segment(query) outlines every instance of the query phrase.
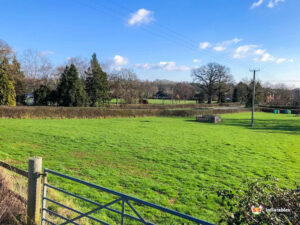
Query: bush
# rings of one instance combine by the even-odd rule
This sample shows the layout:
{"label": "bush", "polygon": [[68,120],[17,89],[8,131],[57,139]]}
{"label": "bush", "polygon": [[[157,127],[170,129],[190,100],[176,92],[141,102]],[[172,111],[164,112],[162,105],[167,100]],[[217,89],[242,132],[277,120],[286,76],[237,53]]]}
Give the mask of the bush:
{"label": "bush", "polygon": [[28,107],[8,107],[2,106],[0,109],[0,118],[65,118],[95,118],[118,117],[132,117],[155,116],[177,116],[188,117],[195,116],[199,114],[211,114],[234,113],[248,111],[250,110],[246,108],[238,109],[204,109],[206,110],[189,109],[142,109],[122,108],[120,109],[100,107],[95,108],[93,107],[48,107],[44,106]]}
{"label": "bush", "polygon": [[[244,186],[245,190],[240,190],[236,192],[229,190],[218,191],[218,196],[222,198],[222,202],[225,208],[222,219],[218,222],[222,223],[233,224],[247,224],[251,225],[268,224],[291,224],[299,224],[300,218],[300,189],[296,190],[292,190],[279,187],[277,179],[267,176],[264,178],[255,180],[254,182],[246,182]],[[261,213],[254,214],[255,209],[254,208],[261,206]],[[274,210],[285,210],[283,209],[291,210],[288,212],[274,212]]]}
{"label": "bush", "polygon": [[139,104],[149,104],[149,101],[146,99],[139,99]]}

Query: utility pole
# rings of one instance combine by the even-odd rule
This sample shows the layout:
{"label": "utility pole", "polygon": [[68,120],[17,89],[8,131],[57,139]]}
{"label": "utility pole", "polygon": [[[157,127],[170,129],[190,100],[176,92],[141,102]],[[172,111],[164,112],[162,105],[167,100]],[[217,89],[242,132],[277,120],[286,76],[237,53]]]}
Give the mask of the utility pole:
{"label": "utility pole", "polygon": [[251,70],[251,69],[248,71],[253,72],[253,83],[252,98],[252,115],[251,126],[254,126],[254,114],[255,98],[255,82],[256,72],[258,72],[261,70],[257,69],[257,70],[255,69]]}

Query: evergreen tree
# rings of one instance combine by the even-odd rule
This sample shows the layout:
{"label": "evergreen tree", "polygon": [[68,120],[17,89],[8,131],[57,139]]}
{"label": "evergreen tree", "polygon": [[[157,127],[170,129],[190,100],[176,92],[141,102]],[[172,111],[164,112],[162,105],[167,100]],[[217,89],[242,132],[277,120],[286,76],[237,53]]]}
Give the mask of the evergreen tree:
{"label": "evergreen tree", "polygon": [[102,105],[108,103],[110,99],[109,90],[110,88],[109,83],[107,78],[107,74],[103,71],[98,61],[95,52],[92,56],[92,59],[90,63],[90,66],[87,73],[86,84],[86,91],[88,95],[91,107],[92,106],[97,106]]}
{"label": "evergreen tree", "polygon": [[232,100],[234,102],[239,102],[239,98],[238,91],[237,87],[234,87],[233,95]]}
{"label": "evergreen tree", "polygon": [[[264,100],[263,88],[260,83],[261,82],[256,82],[255,85],[255,104],[259,104],[263,102]],[[248,107],[252,106],[252,95],[253,91],[252,93],[253,87],[253,82],[252,80],[248,86],[248,91],[246,105]]]}
{"label": "evergreen tree", "polygon": [[37,105],[46,105],[44,106],[48,105],[48,103],[50,99],[51,90],[46,86],[44,85],[40,85],[40,88],[35,90],[33,93],[34,99],[34,104]]}
{"label": "evergreen tree", "polygon": [[17,60],[15,56],[14,55],[13,60],[11,66],[12,81],[15,88],[17,102],[23,103],[24,101],[25,91],[26,93],[25,77],[24,73],[21,70],[21,66],[19,62]]}
{"label": "evergreen tree", "polygon": [[248,85],[246,83],[240,82],[234,87],[233,98],[233,102],[237,102],[244,103],[247,101],[248,89]]}
{"label": "evergreen tree", "polygon": [[3,57],[2,60],[0,64],[0,68],[4,70],[6,73],[8,78],[13,84],[15,89],[17,102],[23,103],[24,101],[25,89],[25,84],[24,79],[25,81],[25,76],[21,69],[20,63],[18,62],[15,56],[13,56],[11,64],[7,57]]}
{"label": "evergreen tree", "polygon": [[13,84],[12,83],[8,78],[6,71],[0,68],[0,105],[16,106],[16,96]]}
{"label": "evergreen tree", "polygon": [[83,87],[79,77],[78,74],[77,70],[74,64],[71,64],[71,67],[67,66],[61,76],[60,81],[58,85],[57,90],[58,104],[61,106],[85,106],[86,104],[86,94]]}

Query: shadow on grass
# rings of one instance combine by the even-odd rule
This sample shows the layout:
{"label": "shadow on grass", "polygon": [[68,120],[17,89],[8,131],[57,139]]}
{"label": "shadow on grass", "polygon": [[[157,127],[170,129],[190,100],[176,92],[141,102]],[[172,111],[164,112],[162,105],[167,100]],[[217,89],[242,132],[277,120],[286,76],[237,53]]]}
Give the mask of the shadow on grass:
{"label": "shadow on grass", "polygon": [[277,133],[279,132],[284,133],[293,134],[297,135],[300,134],[300,122],[296,120],[275,120],[255,119],[254,122],[254,127],[251,126],[251,120],[249,119],[224,119],[223,125],[232,126],[244,127],[250,129],[260,131],[269,131]]}
{"label": "shadow on grass", "polygon": [[[227,118],[223,120],[223,121],[220,125],[231,126],[243,127],[249,129],[260,131],[264,131],[264,132],[268,131],[271,133],[285,133],[299,135],[300,133],[300,121],[294,120],[277,120],[255,119],[255,124],[253,128],[251,125],[251,119],[231,119]],[[185,120],[186,122],[190,122],[202,124],[201,123],[195,120]],[[207,124],[218,125],[220,124],[207,123],[203,123],[203,124]]]}

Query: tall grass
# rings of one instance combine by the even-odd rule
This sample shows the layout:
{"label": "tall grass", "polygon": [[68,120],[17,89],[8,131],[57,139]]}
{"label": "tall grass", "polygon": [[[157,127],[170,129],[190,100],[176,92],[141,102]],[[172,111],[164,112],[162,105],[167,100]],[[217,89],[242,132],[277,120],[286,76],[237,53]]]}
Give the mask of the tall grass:
{"label": "tall grass", "polygon": [[[3,168],[0,171],[0,224],[18,225],[22,224],[26,224],[26,199],[21,196],[25,194],[26,189],[22,184],[20,189],[20,183],[16,177],[7,173]],[[15,193],[15,188],[21,190],[21,193]]]}

